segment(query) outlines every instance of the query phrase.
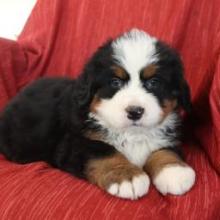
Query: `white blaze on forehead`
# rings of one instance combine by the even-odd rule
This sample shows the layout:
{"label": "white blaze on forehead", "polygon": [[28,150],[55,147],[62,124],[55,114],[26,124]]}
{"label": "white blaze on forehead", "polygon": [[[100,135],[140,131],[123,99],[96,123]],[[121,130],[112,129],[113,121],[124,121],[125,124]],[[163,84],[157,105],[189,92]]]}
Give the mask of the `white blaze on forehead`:
{"label": "white blaze on forehead", "polygon": [[156,55],[156,45],[157,39],[144,32],[137,29],[132,29],[132,30],[126,33],[115,40],[112,44],[113,52],[113,56],[119,64],[120,65],[131,75],[135,74],[136,76],[140,71],[141,69],[148,65],[157,61],[158,59]]}

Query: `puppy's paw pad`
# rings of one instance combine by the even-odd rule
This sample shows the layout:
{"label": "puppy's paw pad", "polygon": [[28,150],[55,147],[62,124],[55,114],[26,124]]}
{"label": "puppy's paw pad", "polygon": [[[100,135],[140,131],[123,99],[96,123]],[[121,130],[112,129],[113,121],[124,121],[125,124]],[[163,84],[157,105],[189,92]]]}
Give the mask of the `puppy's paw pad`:
{"label": "puppy's paw pad", "polygon": [[149,188],[150,182],[149,177],[145,174],[140,175],[135,177],[133,177],[132,181],[130,181],[126,180],[121,183],[115,183],[111,184],[107,191],[111,194],[121,198],[127,199],[131,199],[133,200],[143,196],[143,195],[147,194]]}
{"label": "puppy's paw pad", "polygon": [[159,191],[160,192],[165,195],[169,193],[175,195],[181,195],[189,191],[194,184],[195,180],[195,176],[196,176],[194,171],[191,167],[187,166],[180,166],[176,165],[178,166],[172,166],[163,168],[157,176],[155,177],[153,182],[155,186]]}

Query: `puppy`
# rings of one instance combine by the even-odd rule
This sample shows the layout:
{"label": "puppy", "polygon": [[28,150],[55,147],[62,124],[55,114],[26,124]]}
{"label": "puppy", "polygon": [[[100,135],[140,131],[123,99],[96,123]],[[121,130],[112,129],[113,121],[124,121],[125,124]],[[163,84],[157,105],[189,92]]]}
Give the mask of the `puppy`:
{"label": "puppy", "polygon": [[38,80],[25,88],[9,103],[1,114],[0,123],[0,151],[10,160],[20,163],[28,163],[36,161],[45,161],[54,167],[70,173],[77,177],[85,179],[111,194],[125,199],[136,199],[147,194],[151,178],[152,182],[161,194],[181,195],[188,191],[193,186],[195,179],[195,171],[186,163],[178,152],[179,139],[178,130],[180,120],[178,112],[181,107],[188,112],[191,106],[189,89],[183,75],[182,63],[177,53],[164,43],[140,30],[133,29],[113,40],[110,40],[98,49],[86,65],[81,75],[75,80],[64,78],[47,78]]}

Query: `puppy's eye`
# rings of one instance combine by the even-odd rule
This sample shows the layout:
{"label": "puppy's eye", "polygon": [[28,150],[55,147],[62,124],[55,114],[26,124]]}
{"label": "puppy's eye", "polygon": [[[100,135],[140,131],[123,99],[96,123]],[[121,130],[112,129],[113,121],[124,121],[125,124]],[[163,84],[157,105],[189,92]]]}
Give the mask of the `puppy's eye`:
{"label": "puppy's eye", "polygon": [[160,84],[160,81],[156,78],[153,78],[149,79],[144,82],[144,86],[148,89],[150,90],[158,88]]}
{"label": "puppy's eye", "polygon": [[110,82],[111,87],[118,89],[121,88],[124,84],[123,80],[122,80],[118,78],[112,78]]}

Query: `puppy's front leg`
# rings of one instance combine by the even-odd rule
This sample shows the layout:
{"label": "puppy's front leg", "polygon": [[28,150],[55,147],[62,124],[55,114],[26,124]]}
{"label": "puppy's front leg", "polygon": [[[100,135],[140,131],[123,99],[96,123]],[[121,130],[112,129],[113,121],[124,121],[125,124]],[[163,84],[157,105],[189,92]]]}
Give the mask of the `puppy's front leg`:
{"label": "puppy's front leg", "polygon": [[178,154],[171,150],[167,149],[162,149],[152,153],[149,157],[144,167],[144,168],[151,178],[153,183],[158,190],[160,192],[165,195],[167,193],[175,195],[181,195],[185,193],[190,190],[190,188],[194,185],[195,179],[195,174],[194,170],[181,159]]}
{"label": "puppy's front leg", "polygon": [[115,154],[109,157],[102,158],[98,159],[93,159],[88,162],[86,173],[89,181],[97,185],[111,194],[122,198],[131,199],[136,199],[145,195],[148,191],[149,185],[150,183],[149,178],[144,171],[136,166],[131,164],[124,156],[116,152]]}
{"label": "puppy's front leg", "polygon": [[132,164],[121,154],[112,146],[104,143],[100,141],[91,140],[81,137],[77,136],[67,135],[59,146],[58,146],[51,164],[56,167],[60,169],[70,173],[78,177],[83,178],[94,184],[95,184],[107,192],[111,194],[122,198],[131,199],[136,199],[145,195],[148,191],[150,181],[146,173],[140,168]]}

